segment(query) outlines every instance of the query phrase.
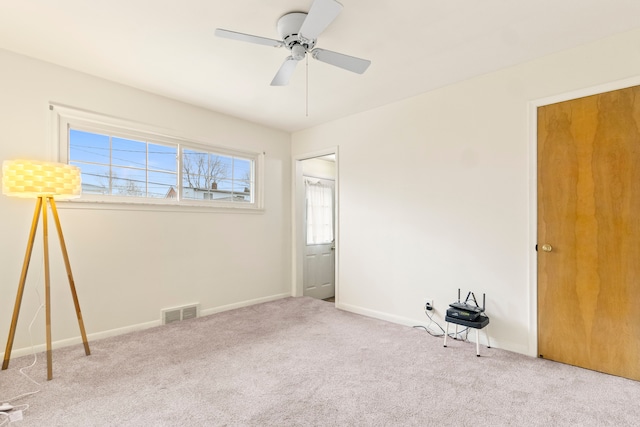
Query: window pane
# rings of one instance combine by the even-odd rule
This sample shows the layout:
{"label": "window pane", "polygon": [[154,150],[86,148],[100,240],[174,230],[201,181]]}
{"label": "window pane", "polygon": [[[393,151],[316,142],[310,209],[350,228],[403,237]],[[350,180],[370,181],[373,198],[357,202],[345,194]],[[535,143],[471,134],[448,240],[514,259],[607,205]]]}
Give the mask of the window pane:
{"label": "window pane", "polygon": [[112,164],[114,165],[146,168],[146,143],[144,142],[137,141],[113,137],[112,140]]}
{"label": "window pane", "polygon": [[250,203],[251,201],[251,197],[250,193],[246,192],[247,193],[234,193],[234,200],[235,202],[246,203]]}
{"label": "window pane", "polygon": [[146,197],[146,173],[144,170],[124,168],[120,168],[112,167],[112,195],[134,197]]}
{"label": "window pane", "polygon": [[224,191],[231,192],[233,187],[233,181],[230,179],[221,179],[218,183],[218,189]]}
{"label": "window pane", "polygon": [[186,199],[199,200],[205,199],[204,193],[208,190],[203,186],[204,178],[200,175],[189,173],[183,171],[182,193],[182,197]]}
{"label": "window pane", "polygon": [[206,191],[208,190],[206,182],[207,180],[205,176],[197,174],[192,173],[188,173],[183,170],[183,182],[182,184],[185,189],[189,189],[202,191]]}
{"label": "window pane", "polygon": [[251,161],[246,159],[234,158],[234,178],[233,189],[234,193],[246,193],[246,195],[250,195],[251,183]]}
{"label": "window pane", "polygon": [[233,159],[230,157],[219,155],[212,155],[211,159],[213,170],[214,179],[218,184],[217,186],[218,190],[222,190],[231,191],[232,189],[233,163]]}
{"label": "window pane", "polygon": [[251,178],[251,160],[247,159],[238,158],[234,158],[234,175],[236,179],[241,179],[249,181]]}
{"label": "window pane", "polygon": [[[167,146],[152,144],[148,144],[148,168],[154,170],[172,172],[177,172],[177,148]],[[175,176],[174,178],[174,186],[175,184]]]}
{"label": "window pane", "polygon": [[[189,188],[202,191],[221,190],[231,190],[231,184],[227,182],[227,176],[230,176],[232,158],[211,153],[201,152],[185,149],[183,152],[183,185]],[[193,196],[196,198],[202,198]]]}
{"label": "window pane", "polygon": [[177,194],[175,187],[176,185],[176,173],[155,172],[151,171],[148,174],[148,197],[159,198],[176,198]]}
{"label": "window pane", "polygon": [[245,182],[241,180],[237,181],[234,181],[233,186],[233,192],[236,193],[245,193],[250,194],[250,187],[251,189],[249,182]]}
{"label": "window pane", "polygon": [[215,154],[211,154],[209,157],[209,162],[211,177],[213,182],[217,182],[225,178],[228,174],[230,169],[229,164],[231,159],[228,157],[222,156]]}
{"label": "window pane", "polygon": [[315,244],[330,243],[333,239],[333,192],[332,187],[321,182],[316,182],[309,180],[305,180],[306,203],[307,241],[308,245]]}
{"label": "window pane", "polygon": [[82,164],[75,162],[70,162],[71,165],[79,167],[81,170],[82,192],[86,194],[109,194],[109,190],[110,186],[109,181],[109,167],[104,165]]}
{"label": "window pane", "polygon": [[206,189],[210,187],[208,184],[206,172],[208,168],[208,157],[207,153],[200,152],[186,149],[183,152],[183,186],[192,189]]}
{"label": "window pane", "polygon": [[108,164],[110,161],[109,136],[70,129],[69,154],[71,160],[94,163]]}

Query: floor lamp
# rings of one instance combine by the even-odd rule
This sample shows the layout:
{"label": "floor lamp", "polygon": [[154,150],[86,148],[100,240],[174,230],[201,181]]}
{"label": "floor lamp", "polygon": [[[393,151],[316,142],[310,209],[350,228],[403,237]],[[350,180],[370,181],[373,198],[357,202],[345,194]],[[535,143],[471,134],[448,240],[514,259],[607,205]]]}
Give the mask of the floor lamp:
{"label": "floor lamp", "polygon": [[29,265],[36,233],[41,213],[43,229],[45,294],[46,340],[47,380],[52,378],[50,291],[47,204],[50,205],[57,230],[83,342],[86,355],[90,355],[89,347],[64,239],[54,199],[66,200],[78,197],[81,193],[81,176],[79,168],[65,164],[26,160],[12,160],[3,162],[3,177],[2,190],[4,195],[25,198],[36,198],[36,204],[21,274],[6,348],[2,367],[2,371],[8,368]]}

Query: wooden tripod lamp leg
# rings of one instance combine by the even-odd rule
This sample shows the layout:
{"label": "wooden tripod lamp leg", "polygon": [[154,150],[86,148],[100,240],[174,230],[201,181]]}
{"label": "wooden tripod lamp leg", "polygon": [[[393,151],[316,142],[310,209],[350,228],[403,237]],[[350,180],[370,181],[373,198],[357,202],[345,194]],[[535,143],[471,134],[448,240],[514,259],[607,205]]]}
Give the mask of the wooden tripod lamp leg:
{"label": "wooden tripod lamp leg", "polygon": [[41,209],[43,202],[43,198],[39,197],[37,200],[32,222],[31,228],[19,283],[10,329],[2,366],[2,370],[6,370],[8,368],[17,325],[27,274],[29,266]]}
{"label": "wooden tripod lamp leg", "polygon": [[58,234],[67,274],[76,312],[86,356],[90,355],[90,350],[83,321],[82,315],[74,281],[64,238],[55,202],[53,198],[49,198],[50,203]]}
{"label": "wooden tripod lamp leg", "polygon": [[51,303],[48,235],[47,201],[51,204],[52,213],[58,234],[78,321],[86,355],[90,355],[90,351],[70,264],[66,246],[63,235],[56,206],[53,197],[47,196],[39,196],[37,200],[22,269],[7,343],[2,366],[2,371],[8,368],[12,349],[28,271],[41,211],[43,223],[43,245],[45,292],[46,343],[47,375],[47,379],[52,380],[52,350],[51,327]]}
{"label": "wooden tripod lamp leg", "polygon": [[51,322],[51,314],[50,310],[51,306],[50,301],[51,300],[50,285],[49,253],[48,248],[48,225],[47,206],[46,201],[42,204],[43,218],[43,245],[44,267],[45,289],[45,308],[46,330],[46,349],[47,371],[47,380],[52,380],[52,367]]}

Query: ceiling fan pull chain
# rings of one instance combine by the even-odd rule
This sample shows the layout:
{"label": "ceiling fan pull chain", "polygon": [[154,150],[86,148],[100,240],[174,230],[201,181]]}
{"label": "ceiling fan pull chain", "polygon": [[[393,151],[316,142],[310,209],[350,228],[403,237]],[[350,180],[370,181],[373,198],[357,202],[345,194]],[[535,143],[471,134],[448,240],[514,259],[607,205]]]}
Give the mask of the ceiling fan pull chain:
{"label": "ceiling fan pull chain", "polygon": [[306,57],[306,117],[310,116],[309,115],[308,113],[309,95],[308,97],[309,91],[309,63],[308,54]]}

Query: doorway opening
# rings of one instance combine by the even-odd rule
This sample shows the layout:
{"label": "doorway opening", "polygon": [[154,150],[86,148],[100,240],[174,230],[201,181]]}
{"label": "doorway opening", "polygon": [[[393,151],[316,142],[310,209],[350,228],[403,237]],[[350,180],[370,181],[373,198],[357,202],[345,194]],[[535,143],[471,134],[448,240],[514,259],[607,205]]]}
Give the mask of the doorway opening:
{"label": "doorway opening", "polygon": [[339,301],[336,281],[338,242],[338,210],[337,201],[338,187],[337,148],[300,156],[294,159],[294,217],[293,284],[292,295],[297,296],[308,296],[324,300],[337,305]]}

